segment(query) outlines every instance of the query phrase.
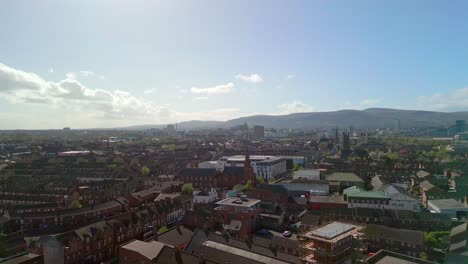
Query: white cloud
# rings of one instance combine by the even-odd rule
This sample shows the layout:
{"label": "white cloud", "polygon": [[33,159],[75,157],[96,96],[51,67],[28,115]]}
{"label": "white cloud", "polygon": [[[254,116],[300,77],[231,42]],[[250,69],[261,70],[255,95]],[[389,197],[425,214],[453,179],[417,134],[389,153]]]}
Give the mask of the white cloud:
{"label": "white cloud", "polygon": [[226,83],[228,84],[223,84],[212,87],[208,87],[204,88],[193,87],[190,89],[191,93],[196,94],[224,94],[229,93],[233,90],[234,86],[234,84],[232,83]]}
{"label": "white cloud", "polygon": [[444,94],[440,93],[436,93],[432,95],[426,96],[421,96],[417,97],[417,103],[420,108],[434,110],[444,111],[448,111],[467,110],[468,108],[468,88],[460,88],[462,89],[457,89]]}
{"label": "white cloud", "polygon": [[77,73],[75,72],[68,72],[66,75],[67,78],[71,79],[86,78],[90,78],[94,77],[100,79],[100,80],[104,80],[106,78],[103,76],[95,73],[95,72],[87,70],[82,70]]}
{"label": "white cloud", "polygon": [[152,89],[148,89],[143,91],[143,93],[149,95],[147,94],[151,94],[155,92],[157,90],[154,88]]}
{"label": "white cloud", "polygon": [[111,91],[99,89],[92,89],[85,86],[76,79],[76,74],[68,73],[66,79],[58,82],[53,82],[47,81],[35,74],[26,72],[12,68],[0,63],[0,98],[3,98],[14,104],[44,104],[48,106],[76,112],[82,114],[85,112],[91,113],[97,118],[104,118],[125,119],[130,120],[137,119],[154,120],[154,122],[163,121],[159,118],[161,113],[167,114],[168,110],[163,107],[156,106],[142,98],[136,97],[129,93],[124,91]]}
{"label": "white cloud", "polygon": [[289,103],[285,103],[278,106],[278,108],[280,112],[280,114],[301,113],[304,112],[312,112],[317,110],[313,107],[304,103],[301,101],[294,100],[293,102]]}
{"label": "white cloud", "polygon": [[50,67],[48,71],[50,73],[54,73],[54,68]]}
{"label": "white cloud", "polygon": [[234,77],[237,79],[238,79],[242,80],[246,82],[255,83],[259,83],[263,82],[263,78],[258,74],[251,74],[249,75],[239,74]]}
{"label": "white cloud", "polygon": [[296,77],[294,76],[296,75],[290,74],[286,76],[286,80],[290,80]]}
{"label": "white cloud", "polygon": [[70,79],[77,79],[77,74],[74,72],[68,72],[66,75],[67,78]]}
{"label": "white cloud", "polygon": [[199,97],[195,97],[194,100],[206,100],[210,98],[206,96],[201,96]]}
{"label": "white cloud", "polygon": [[105,79],[105,77],[92,71],[86,70],[81,70],[80,73],[81,76],[85,78],[95,77],[100,79],[103,80]]}
{"label": "white cloud", "polygon": [[381,101],[382,103],[382,99],[365,99],[361,101],[360,101],[359,105],[361,106],[359,107],[365,107],[363,108],[374,106],[380,103]]}
{"label": "white cloud", "polygon": [[174,113],[174,115],[177,119],[178,120],[208,120],[223,121],[232,119],[237,118],[241,116],[240,109],[236,108],[222,108],[218,109],[215,109],[210,111],[198,112],[178,112]]}

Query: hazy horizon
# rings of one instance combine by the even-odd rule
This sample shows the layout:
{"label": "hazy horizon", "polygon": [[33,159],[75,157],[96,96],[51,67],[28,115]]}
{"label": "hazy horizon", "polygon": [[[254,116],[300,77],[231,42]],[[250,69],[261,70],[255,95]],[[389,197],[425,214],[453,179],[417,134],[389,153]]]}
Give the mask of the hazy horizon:
{"label": "hazy horizon", "polygon": [[278,115],[301,112],[319,112],[349,109],[385,108],[450,112],[468,110],[467,68],[468,20],[464,13],[468,6],[465,1],[453,1],[449,4],[436,1],[363,1],[343,2],[313,1],[151,1],[6,1],[0,11],[0,32],[3,38],[0,54],[0,129],[103,128],[164,124],[195,120],[220,121],[259,114]]}

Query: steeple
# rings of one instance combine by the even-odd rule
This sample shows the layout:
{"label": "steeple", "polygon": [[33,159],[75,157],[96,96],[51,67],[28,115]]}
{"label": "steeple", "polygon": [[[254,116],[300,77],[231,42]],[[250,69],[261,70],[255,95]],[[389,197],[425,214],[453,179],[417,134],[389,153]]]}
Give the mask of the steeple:
{"label": "steeple", "polygon": [[249,181],[250,181],[253,188],[257,187],[256,186],[256,176],[252,166],[251,163],[249,152],[248,148],[247,147],[244,163],[244,179],[246,183]]}

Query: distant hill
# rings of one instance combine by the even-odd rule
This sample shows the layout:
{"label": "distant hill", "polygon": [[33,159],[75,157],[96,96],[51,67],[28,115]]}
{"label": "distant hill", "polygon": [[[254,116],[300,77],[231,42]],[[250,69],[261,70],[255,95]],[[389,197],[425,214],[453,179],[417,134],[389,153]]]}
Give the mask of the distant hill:
{"label": "distant hill", "polygon": [[[464,120],[468,120],[468,112],[453,112],[449,113],[443,112],[412,110],[406,110],[379,108],[370,108],[363,110],[345,110],[326,112],[297,113],[285,115],[259,115],[243,117],[230,120],[224,122],[218,121],[194,121],[182,122],[178,124],[178,129],[198,129],[221,128],[227,128],[246,123],[250,125],[261,125],[267,128],[332,128],[337,126],[342,127],[353,126],[357,128],[381,128],[392,127],[395,119],[399,119],[401,128],[418,127],[433,127],[454,125],[456,120],[460,119]],[[144,125],[124,128],[127,129],[139,130],[153,128],[166,127],[162,125]]]}

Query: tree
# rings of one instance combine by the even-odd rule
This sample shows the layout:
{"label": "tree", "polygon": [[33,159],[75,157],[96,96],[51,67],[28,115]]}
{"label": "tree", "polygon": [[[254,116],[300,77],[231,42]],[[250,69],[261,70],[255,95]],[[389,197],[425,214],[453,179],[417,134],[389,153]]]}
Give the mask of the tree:
{"label": "tree", "polygon": [[168,231],[168,228],[166,226],[162,226],[158,231],[158,235],[162,234]]}
{"label": "tree", "polygon": [[70,205],[72,209],[73,208],[75,209],[79,208],[82,208],[82,205],[79,200],[73,200]]}
{"label": "tree", "polygon": [[244,191],[244,193],[253,189],[253,187],[251,181],[248,181],[244,186],[242,190],[243,193]]}
{"label": "tree", "polygon": [[294,165],[294,171],[302,170],[304,168],[302,166],[296,163]]}
{"label": "tree", "polygon": [[142,176],[146,176],[145,177],[149,175],[150,173],[150,169],[148,167],[144,166],[143,168],[142,166],[141,172]]}
{"label": "tree", "polygon": [[193,185],[190,183],[185,183],[182,187],[182,193],[189,195],[192,195],[193,193]]}
{"label": "tree", "polygon": [[265,179],[263,177],[259,177],[257,178],[258,184],[264,184],[265,183]]}

